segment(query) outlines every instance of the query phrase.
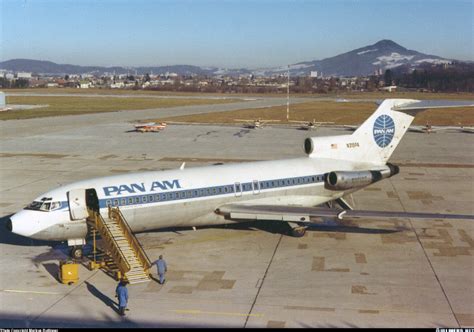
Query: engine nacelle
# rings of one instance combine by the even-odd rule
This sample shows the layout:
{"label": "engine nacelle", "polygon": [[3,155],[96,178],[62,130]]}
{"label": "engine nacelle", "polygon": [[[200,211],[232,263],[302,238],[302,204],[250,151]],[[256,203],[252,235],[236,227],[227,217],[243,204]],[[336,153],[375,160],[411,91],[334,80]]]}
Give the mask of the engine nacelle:
{"label": "engine nacelle", "polygon": [[325,187],[326,189],[338,191],[343,190],[348,190],[366,186],[399,173],[399,167],[395,165],[388,163],[384,168],[376,170],[358,171],[335,171],[325,174]]}
{"label": "engine nacelle", "polygon": [[350,135],[335,135],[337,136],[315,137],[310,137],[305,139],[303,147],[306,154],[310,156],[314,155],[315,156],[320,155],[322,156],[327,153],[333,154],[338,151],[337,149],[338,145],[340,148],[344,146],[349,142],[351,142],[355,139]]}

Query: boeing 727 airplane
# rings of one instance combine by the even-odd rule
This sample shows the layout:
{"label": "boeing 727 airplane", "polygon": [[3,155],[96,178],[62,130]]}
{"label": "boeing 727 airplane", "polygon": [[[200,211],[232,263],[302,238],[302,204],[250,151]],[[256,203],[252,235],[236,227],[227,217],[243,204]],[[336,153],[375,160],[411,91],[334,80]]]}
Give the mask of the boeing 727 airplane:
{"label": "boeing 727 airplane", "polygon": [[[82,181],[63,186],[43,194],[22,210],[11,216],[7,223],[7,228],[14,233],[36,239],[65,241],[76,250],[76,257],[88,234],[86,220],[89,209],[105,215],[109,206],[119,207],[134,233],[170,227],[186,227],[232,223],[253,220],[273,220],[277,222],[287,222],[292,228],[292,236],[303,236],[309,224],[322,218],[358,217],[363,218],[384,218],[388,217],[474,219],[473,215],[457,215],[353,210],[345,196],[381,180],[399,174],[399,168],[388,161],[417,113],[428,108],[463,106],[474,106],[474,102],[431,102],[403,99],[387,99],[381,103],[375,112],[352,134],[335,136],[307,138],[304,142],[305,157],[284,160],[252,162],[110,176]],[[319,206],[337,201],[342,209]]]}

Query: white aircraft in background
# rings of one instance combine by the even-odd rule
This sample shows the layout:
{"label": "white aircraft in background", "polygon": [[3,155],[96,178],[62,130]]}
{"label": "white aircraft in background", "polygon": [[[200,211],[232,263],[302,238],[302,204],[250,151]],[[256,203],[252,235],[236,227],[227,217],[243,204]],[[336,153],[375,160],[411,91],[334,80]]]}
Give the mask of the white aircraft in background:
{"label": "white aircraft in background", "polygon": [[460,128],[461,132],[470,133],[474,133],[474,127],[467,127],[463,126],[461,127]]}
{"label": "white aircraft in background", "polygon": [[[400,99],[387,99],[381,103],[375,112],[352,134],[335,136],[307,138],[304,142],[305,157],[281,160],[252,162],[110,176],[81,181],[66,185],[42,194],[24,209],[11,216],[7,222],[7,228],[14,233],[35,239],[68,241],[68,245],[75,245],[74,250],[80,250],[88,233],[86,222],[88,208],[106,215],[109,206],[119,207],[134,233],[170,227],[189,227],[235,223],[251,220],[270,220],[289,223],[293,236],[303,236],[308,225],[323,218],[341,219],[345,217],[376,218],[398,217],[413,218],[474,219],[474,215],[457,215],[422,213],[353,210],[345,197],[374,183],[398,174],[400,168],[387,162],[412,122],[415,114],[427,108],[444,107],[416,100]],[[337,202],[343,209],[316,206]],[[474,106],[474,102],[452,102],[459,106]]]}
{"label": "white aircraft in background", "polygon": [[263,120],[259,118],[257,119],[252,120],[246,119],[234,119],[234,121],[242,122],[244,123],[243,126],[247,128],[256,129],[264,128],[263,127],[264,125],[270,122],[278,122],[281,120]]}
{"label": "white aircraft in background", "polygon": [[456,126],[432,126],[428,124],[425,126],[410,126],[409,131],[415,132],[426,133],[434,133],[438,132],[451,131],[451,132],[455,131],[467,133],[474,133],[474,127]]}
{"label": "white aircraft in background", "polygon": [[299,128],[306,130],[310,130],[314,129],[323,125],[331,125],[335,123],[333,122],[318,122],[314,119],[311,121],[304,121],[290,120],[288,121],[292,123],[296,123],[300,124]]}

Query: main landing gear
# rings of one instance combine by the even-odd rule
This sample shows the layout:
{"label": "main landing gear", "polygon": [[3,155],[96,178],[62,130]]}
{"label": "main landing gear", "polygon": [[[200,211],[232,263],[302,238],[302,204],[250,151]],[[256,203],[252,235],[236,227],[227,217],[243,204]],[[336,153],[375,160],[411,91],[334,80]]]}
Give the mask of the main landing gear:
{"label": "main landing gear", "polygon": [[292,237],[298,237],[296,238],[302,237],[304,236],[306,232],[307,226],[303,224],[300,224],[292,222],[288,222],[288,224],[291,229],[289,233]]}
{"label": "main landing gear", "polygon": [[299,237],[303,237],[305,235],[307,227],[303,227],[305,226],[301,227],[295,227],[291,229],[290,234],[291,236],[299,238]]}

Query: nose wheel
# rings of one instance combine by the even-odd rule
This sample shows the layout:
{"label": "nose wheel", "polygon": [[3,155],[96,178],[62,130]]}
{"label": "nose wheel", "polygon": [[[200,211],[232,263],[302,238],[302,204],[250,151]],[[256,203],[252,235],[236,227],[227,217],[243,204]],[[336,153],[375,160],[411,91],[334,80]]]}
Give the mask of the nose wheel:
{"label": "nose wheel", "polygon": [[75,246],[71,249],[70,254],[71,258],[76,259],[78,260],[83,258],[83,248],[81,247]]}

